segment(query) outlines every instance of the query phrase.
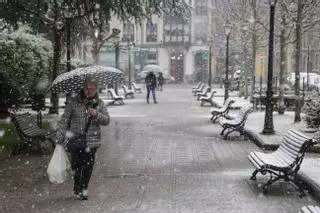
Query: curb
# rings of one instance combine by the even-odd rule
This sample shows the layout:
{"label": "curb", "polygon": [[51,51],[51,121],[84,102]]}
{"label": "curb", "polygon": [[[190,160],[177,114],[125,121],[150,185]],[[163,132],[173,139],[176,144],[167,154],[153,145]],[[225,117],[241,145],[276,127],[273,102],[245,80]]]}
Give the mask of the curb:
{"label": "curb", "polygon": [[306,187],[315,199],[316,198],[319,202],[320,200],[320,186],[313,180],[307,175],[303,172],[299,173],[297,175],[298,180],[305,184]]}
{"label": "curb", "polygon": [[258,134],[251,130],[245,128],[244,131],[248,138],[252,141],[259,147],[265,150],[275,150],[280,146],[277,144],[266,144]]}
{"label": "curb", "polygon": [[[255,132],[249,129],[246,129],[245,127],[245,133],[250,140],[254,142],[257,146],[265,150],[272,150],[272,151],[276,150],[279,146],[279,144],[269,144],[265,143],[261,137]],[[314,153],[320,153],[320,145],[316,145],[312,147],[311,147],[309,151],[307,152]]]}

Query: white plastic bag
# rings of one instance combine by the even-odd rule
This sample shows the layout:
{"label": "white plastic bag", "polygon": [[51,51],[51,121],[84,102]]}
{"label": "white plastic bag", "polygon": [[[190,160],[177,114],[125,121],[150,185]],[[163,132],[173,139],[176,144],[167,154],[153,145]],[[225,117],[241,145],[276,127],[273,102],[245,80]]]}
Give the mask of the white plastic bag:
{"label": "white plastic bag", "polygon": [[68,172],[70,169],[70,163],[67,155],[62,145],[57,144],[49,164],[48,167],[47,172],[49,179],[50,182],[53,183],[57,184],[62,183],[66,181],[68,176]]}

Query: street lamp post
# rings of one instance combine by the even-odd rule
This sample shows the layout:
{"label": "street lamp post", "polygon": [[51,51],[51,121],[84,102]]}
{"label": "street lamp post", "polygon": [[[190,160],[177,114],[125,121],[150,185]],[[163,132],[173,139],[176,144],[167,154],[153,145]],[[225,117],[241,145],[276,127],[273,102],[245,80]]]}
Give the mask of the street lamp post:
{"label": "street lamp post", "polygon": [[227,20],[227,22],[224,26],[225,33],[226,37],[226,64],[225,83],[225,88],[224,101],[226,101],[228,99],[229,95],[228,96],[229,84],[228,74],[229,60],[228,61],[229,53],[229,39],[232,27],[230,23]]}
{"label": "street lamp post", "polygon": [[211,89],[212,79],[212,46],[213,40],[212,36],[209,40],[209,60],[208,58],[209,62],[209,74],[208,81],[208,85]]}
{"label": "street lamp post", "polygon": [[129,89],[133,88],[131,86],[132,82],[131,65],[131,49],[134,45],[135,47],[135,43],[134,43],[130,41],[129,40],[127,46],[128,47],[124,48],[128,50],[128,87]]}
{"label": "street lamp post", "polygon": [[129,60],[128,64],[129,62],[128,66],[129,72],[128,84],[128,88],[131,89],[131,43],[129,43],[128,48],[128,62]]}
{"label": "street lamp post", "polygon": [[248,97],[248,83],[249,85],[248,78],[248,70],[247,53],[247,33],[248,29],[247,24],[243,24],[241,29],[243,34],[243,48],[244,64],[244,78],[245,90],[245,99],[249,98]]}
{"label": "street lamp post", "polygon": [[[72,13],[71,9],[69,5],[68,5],[65,7],[64,14],[66,20],[67,42],[66,40],[67,52],[67,68],[67,72],[70,72],[71,70],[71,46],[70,42],[71,38],[71,21]],[[65,104],[67,105],[69,103],[71,96],[71,94],[69,93],[66,94],[66,99]]]}
{"label": "street lamp post", "polygon": [[71,8],[67,5],[65,9],[64,13],[66,20],[67,39],[67,70],[68,72],[71,71],[71,46],[70,42],[71,38],[71,17],[72,15]]}
{"label": "street lamp post", "polygon": [[311,90],[309,89],[310,79],[309,72],[310,74],[310,45],[308,45],[307,60],[307,91]]}
{"label": "street lamp post", "polygon": [[264,124],[264,128],[262,132],[264,134],[274,134],[273,117],[273,93],[272,89],[273,77],[273,55],[274,35],[274,25],[275,9],[277,1],[278,0],[270,0],[270,10],[269,35],[268,56],[268,77],[267,82],[266,103],[266,107]]}
{"label": "street lamp post", "polygon": [[[120,36],[119,38],[120,29],[116,36],[114,36],[114,40],[115,54],[115,66],[118,70],[120,66],[119,65],[120,48]],[[113,84],[116,93],[118,96],[118,79],[114,82],[114,86]]]}

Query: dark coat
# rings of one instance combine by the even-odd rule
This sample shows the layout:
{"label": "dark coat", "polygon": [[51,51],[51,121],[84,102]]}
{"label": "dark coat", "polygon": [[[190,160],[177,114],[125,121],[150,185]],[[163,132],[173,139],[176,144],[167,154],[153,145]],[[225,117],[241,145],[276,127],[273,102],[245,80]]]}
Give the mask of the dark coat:
{"label": "dark coat", "polygon": [[146,76],[145,80],[146,86],[150,88],[156,88],[157,84],[157,79],[154,73],[151,72]]}
{"label": "dark coat", "polygon": [[[71,100],[66,107],[64,112],[58,125],[58,129],[56,137],[57,143],[65,145],[66,139],[72,136],[83,134],[87,122],[89,117],[87,113],[87,106],[84,104],[82,95],[81,94]],[[97,115],[92,121],[87,133],[87,145],[91,148],[98,148],[101,144],[100,140],[101,138],[101,134],[100,125],[106,125],[109,123],[110,119],[107,109],[104,103],[101,99],[97,98],[96,100],[95,107],[98,111]]]}
{"label": "dark coat", "polygon": [[164,84],[164,78],[162,74],[161,73],[158,77],[158,82],[160,85]]}

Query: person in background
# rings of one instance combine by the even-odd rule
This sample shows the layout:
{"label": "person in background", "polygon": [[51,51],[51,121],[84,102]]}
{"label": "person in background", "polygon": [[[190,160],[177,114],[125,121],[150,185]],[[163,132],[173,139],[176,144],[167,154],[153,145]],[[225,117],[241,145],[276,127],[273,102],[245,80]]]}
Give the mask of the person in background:
{"label": "person in background", "polygon": [[155,88],[156,90],[157,84],[157,79],[154,73],[153,72],[149,72],[146,77],[145,80],[146,85],[147,93],[146,99],[148,104],[149,104],[149,100],[150,92],[152,93],[154,103],[156,104],[158,103],[156,99]]}
{"label": "person in background", "polygon": [[[68,152],[70,152],[71,158],[71,168],[74,172],[74,188],[73,186],[74,193],[80,200],[88,200],[88,186],[92,173],[95,160],[95,155],[97,150],[101,144],[101,134],[100,125],[109,125],[110,118],[106,107],[103,101],[98,98],[97,85],[94,79],[87,77],[84,82],[83,88],[78,95],[70,100],[66,107],[61,119],[58,124],[57,139],[57,143],[63,145]],[[81,135],[84,135],[83,140],[85,142],[83,148],[81,140],[75,140],[71,143],[72,139],[76,138]]]}
{"label": "person in background", "polygon": [[161,92],[163,89],[164,80],[163,73],[161,72],[159,72],[158,81],[158,88]]}

